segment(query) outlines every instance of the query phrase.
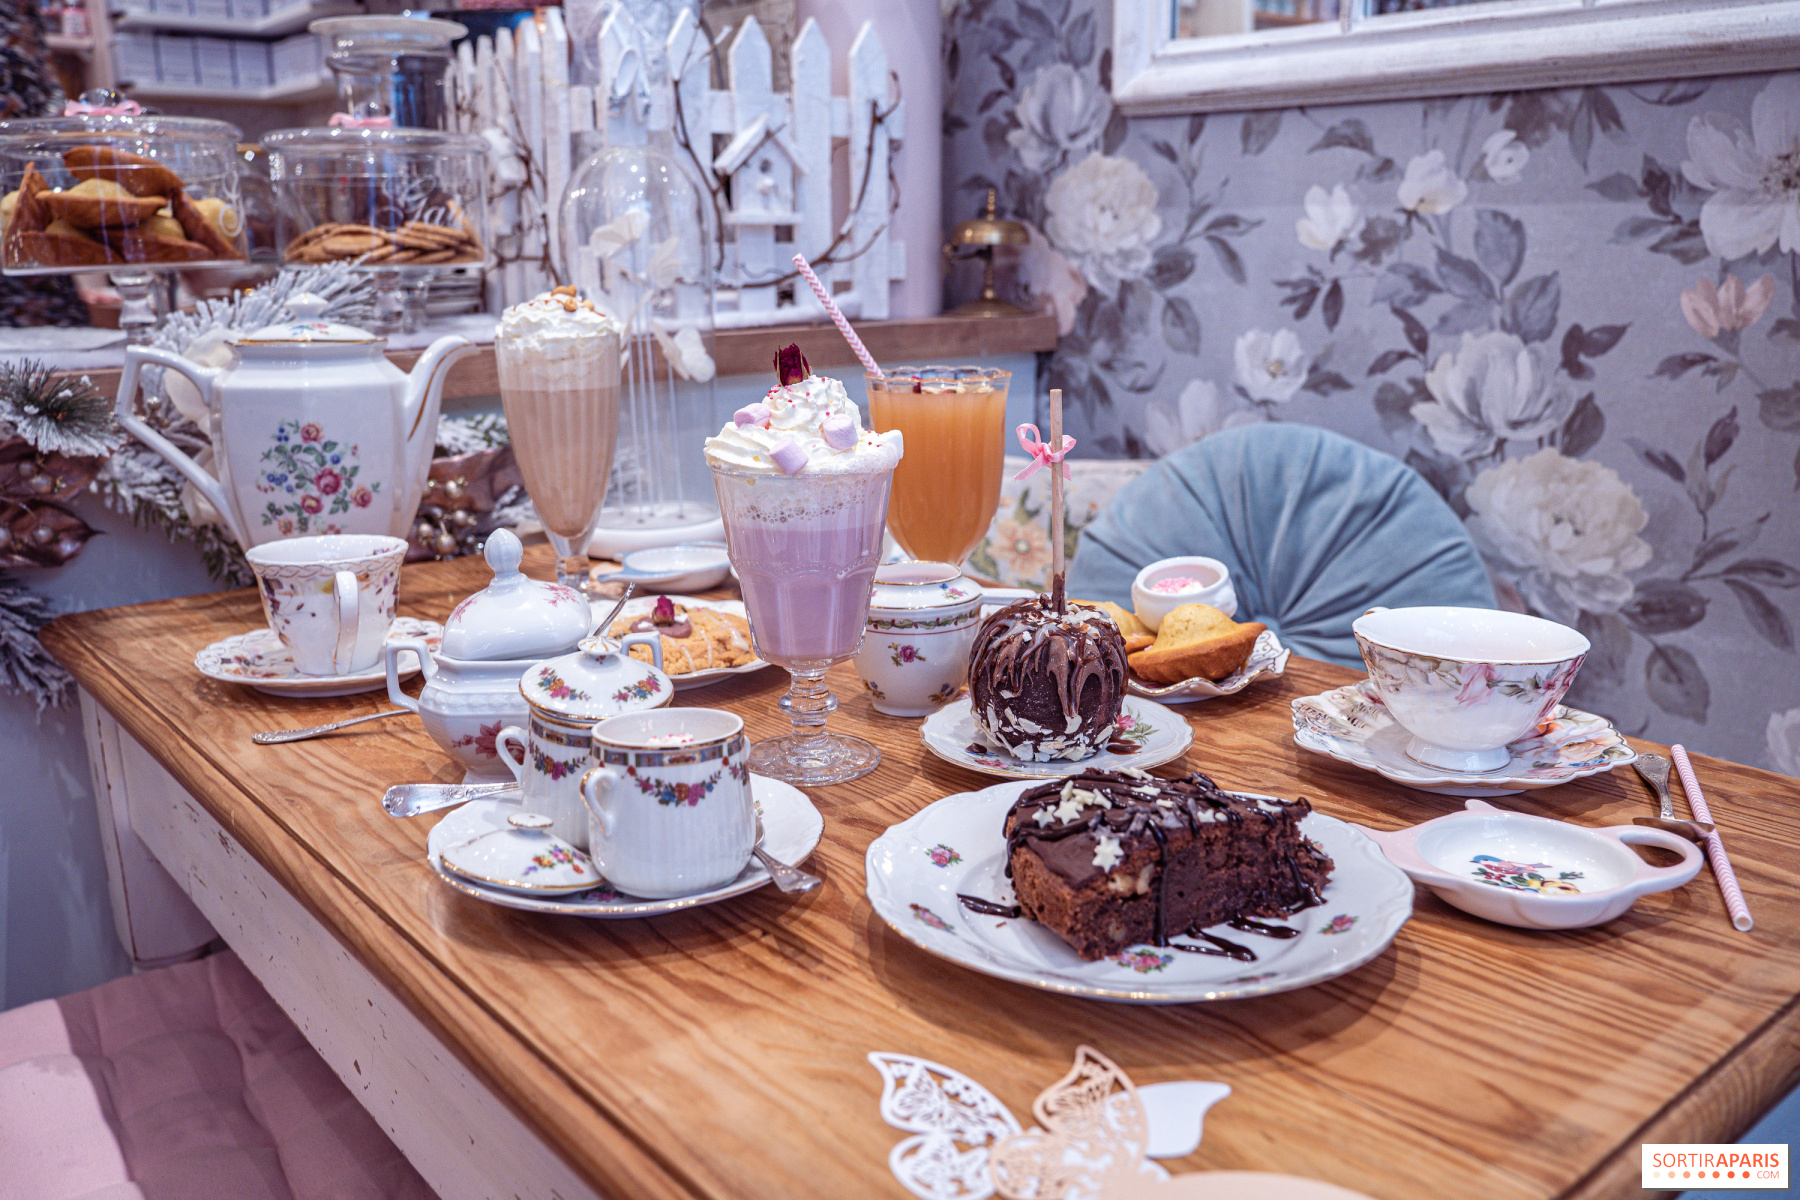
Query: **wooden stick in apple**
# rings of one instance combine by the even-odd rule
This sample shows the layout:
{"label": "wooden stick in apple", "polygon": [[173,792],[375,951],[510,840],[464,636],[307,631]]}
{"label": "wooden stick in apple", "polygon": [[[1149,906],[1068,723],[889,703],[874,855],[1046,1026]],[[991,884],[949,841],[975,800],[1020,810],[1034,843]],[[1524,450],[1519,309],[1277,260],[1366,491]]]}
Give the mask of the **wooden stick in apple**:
{"label": "wooden stick in apple", "polygon": [[1063,448],[1063,410],[1061,389],[1051,389],[1049,396],[1050,410],[1050,432],[1049,443],[1054,456],[1050,464],[1051,486],[1050,513],[1050,535],[1052,555],[1052,601],[1054,610],[1059,614],[1066,612],[1065,593],[1065,527],[1064,472],[1068,469],[1060,461]]}

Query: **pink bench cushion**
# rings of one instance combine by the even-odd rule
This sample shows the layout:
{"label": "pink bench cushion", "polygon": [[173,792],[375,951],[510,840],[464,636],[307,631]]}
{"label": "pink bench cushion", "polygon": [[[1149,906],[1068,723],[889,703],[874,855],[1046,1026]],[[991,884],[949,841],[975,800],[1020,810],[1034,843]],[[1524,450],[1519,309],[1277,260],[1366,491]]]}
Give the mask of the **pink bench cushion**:
{"label": "pink bench cushion", "polygon": [[[0,1015],[0,1127],[11,1123],[4,1077],[36,1067],[39,1074],[57,1068],[44,1056],[6,1066],[6,1055],[36,1026],[54,1060],[79,1065],[83,1083],[132,1180],[148,1200],[428,1200],[434,1194],[234,955],[222,952],[194,962],[127,977],[54,1001],[64,1032],[59,1046],[38,1005]],[[74,1198],[118,1179],[103,1172],[84,1188],[16,1192],[21,1197]],[[79,1088],[56,1100],[72,1118],[81,1115]],[[0,1150],[0,1199],[10,1195],[6,1181],[14,1172]],[[75,1123],[92,1140],[93,1120]]]}

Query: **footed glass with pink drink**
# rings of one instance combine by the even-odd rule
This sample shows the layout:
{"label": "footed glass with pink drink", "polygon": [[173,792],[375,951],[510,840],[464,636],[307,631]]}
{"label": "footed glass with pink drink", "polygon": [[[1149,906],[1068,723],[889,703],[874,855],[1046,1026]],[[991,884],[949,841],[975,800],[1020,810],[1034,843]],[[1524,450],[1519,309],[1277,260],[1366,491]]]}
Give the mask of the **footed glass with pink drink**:
{"label": "footed glass with pink drink", "polygon": [[757,654],[789,670],[793,683],[779,705],[793,723],[794,733],[756,743],[748,759],[751,771],[795,784],[818,785],[847,781],[871,772],[880,761],[879,749],[864,739],[827,732],[825,723],[838,702],[822,681],[827,668],[856,654],[865,626],[874,573],[879,563],[893,471],[903,454],[900,433],[877,434],[862,429],[859,412],[838,381],[811,375],[797,347],[789,346],[776,357],[781,382],[762,402],[746,406],[706,447],[720,503],[730,558],[738,575]]}

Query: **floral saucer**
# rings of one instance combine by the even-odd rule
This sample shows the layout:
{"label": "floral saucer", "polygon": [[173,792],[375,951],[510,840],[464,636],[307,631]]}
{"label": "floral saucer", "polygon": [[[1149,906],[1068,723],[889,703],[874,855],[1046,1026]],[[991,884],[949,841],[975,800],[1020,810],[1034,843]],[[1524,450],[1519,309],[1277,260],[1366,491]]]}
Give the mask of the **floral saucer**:
{"label": "floral saucer", "polygon": [[[765,659],[755,658],[737,667],[708,669],[680,674],[669,673],[674,690],[679,691],[706,686],[721,679],[757,672],[771,665]],[[682,595],[667,594],[673,603],[689,609],[708,609],[747,618],[744,603],[738,600],[705,600]],[[648,615],[664,593],[649,593],[636,596],[625,604],[618,619],[634,620]],[[597,609],[597,615],[603,615],[603,609]]]}
{"label": "floral saucer", "polygon": [[1142,944],[1097,962],[1083,962],[1064,941],[1032,920],[979,914],[961,904],[959,894],[1007,905],[1015,901],[1006,869],[1005,815],[1027,783],[1011,782],[945,797],[882,833],[866,851],[866,890],[874,910],[905,939],[927,951],[981,973],[1046,990],[1109,1001],[1166,1004],[1250,997],[1309,986],[1358,968],[1383,953],[1412,913],[1413,882],[1355,825],[1315,812],[1302,819],[1301,830],[1333,858],[1334,869],[1324,892],[1325,903],[1279,922],[1301,931],[1285,941],[1221,928],[1216,932],[1256,953],[1254,963]]}
{"label": "floral saucer", "polygon": [[1080,761],[1033,762],[1015,758],[1001,748],[972,749],[986,746],[987,739],[975,722],[971,700],[966,698],[946,705],[924,720],[920,732],[927,749],[942,759],[983,773],[1015,779],[1040,779],[1065,777],[1089,770],[1148,769],[1180,757],[1192,743],[1193,733],[1186,719],[1161,704],[1128,695],[1125,699],[1115,735],[1138,748],[1128,753],[1105,751]]}
{"label": "floral saucer", "polygon": [[[631,918],[656,915],[709,904],[761,888],[770,882],[769,872],[753,858],[735,880],[704,892],[661,900],[646,900],[624,895],[605,882],[575,895],[529,895],[486,886],[458,876],[441,861],[445,851],[491,831],[509,829],[511,816],[521,811],[516,797],[511,800],[474,800],[448,812],[428,834],[428,863],[445,884],[466,895],[501,906],[531,911],[603,919]],[[803,792],[783,782],[751,774],[752,797],[764,827],[764,847],[776,860],[797,866],[814,851],[823,833],[823,817]]]}
{"label": "floral saucer", "polygon": [[[319,676],[302,674],[296,669],[290,652],[273,631],[265,627],[216,642],[196,653],[195,666],[203,675],[221,682],[244,685],[275,696],[335,697],[360,693],[385,687],[387,678],[381,659],[369,670],[347,675]],[[390,642],[421,638],[434,653],[442,642],[443,626],[434,621],[397,616],[386,639]],[[399,677],[407,678],[421,670],[416,653],[408,649],[398,655]]]}
{"label": "floral saucer", "polygon": [[1532,735],[1509,744],[1511,763],[1497,771],[1466,774],[1427,766],[1404,753],[1410,735],[1390,715],[1372,684],[1366,679],[1355,684],[1291,701],[1296,742],[1302,747],[1371,771],[1395,782],[1424,791],[1461,797],[1484,797],[1547,788],[1630,764],[1638,757],[1618,731],[1603,717],[1563,706],[1553,709],[1551,720]]}
{"label": "floral saucer", "polygon": [[1265,630],[1257,639],[1244,666],[1226,678],[1216,681],[1200,677],[1192,678],[1170,685],[1155,684],[1141,680],[1134,675],[1128,677],[1128,689],[1132,694],[1168,703],[1181,703],[1238,693],[1260,678],[1279,677],[1284,673],[1291,651],[1283,646],[1273,631]]}

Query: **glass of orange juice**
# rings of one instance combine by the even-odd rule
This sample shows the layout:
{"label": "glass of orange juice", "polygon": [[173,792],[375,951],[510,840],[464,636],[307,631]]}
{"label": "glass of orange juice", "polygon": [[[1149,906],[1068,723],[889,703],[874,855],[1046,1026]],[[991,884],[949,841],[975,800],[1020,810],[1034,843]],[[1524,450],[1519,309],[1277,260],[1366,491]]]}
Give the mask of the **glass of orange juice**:
{"label": "glass of orange juice", "polygon": [[987,531],[999,500],[1005,437],[1005,417],[1010,371],[981,366],[906,366],[866,376],[872,428],[899,429],[907,452],[894,472],[887,527],[903,550],[914,559],[960,564]]}

